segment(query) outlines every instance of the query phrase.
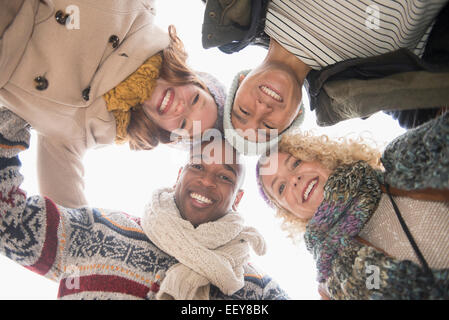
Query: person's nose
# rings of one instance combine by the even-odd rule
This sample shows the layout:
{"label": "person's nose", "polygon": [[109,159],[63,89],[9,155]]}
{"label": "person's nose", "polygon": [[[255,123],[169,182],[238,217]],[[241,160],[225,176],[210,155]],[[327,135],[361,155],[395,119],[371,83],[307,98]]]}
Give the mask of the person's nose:
{"label": "person's nose", "polygon": [[211,174],[209,174],[205,173],[200,179],[201,184],[205,187],[210,188],[215,188],[216,186],[215,177]]}
{"label": "person's nose", "polygon": [[301,176],[300,176],[297,174],[292,174],[290,177],[290,182],[292,187],[297,188],[299,185],[300,179],[301,181]]}
{"label": "person's nose", "polygon": [[273,112],[273,110],[272,106],[271,106],[260,99],[256,99],[256,113],[261,116],[263,116]]}
{"label": "person's nose", "polygon": [[174,111],[174,115],[177,116],[185,115],[188,110],[188,109],[184,100],[179,100],[177,104]]}

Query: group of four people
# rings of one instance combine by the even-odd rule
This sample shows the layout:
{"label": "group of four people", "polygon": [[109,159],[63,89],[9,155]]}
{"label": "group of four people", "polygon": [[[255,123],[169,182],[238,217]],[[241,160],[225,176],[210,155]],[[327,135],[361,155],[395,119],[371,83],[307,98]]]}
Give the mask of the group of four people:
{"label": "group of four people", "polygon": [[[449,148],[448,85],[447,1],[291,1],[284,0],[223,2],[211,0],[206,2],[203,27],[203,47],[217,46],[229,54],[251,44],[267,46],[267,55],[259,67],[237,73],[227,96],[220,82],[210,74],[193,70],[187,64],[187,54],[172,25],[167,32],[154,25],[154,1],[98,2],[74,2],[83,16],[83,26],[76,32],[69,27],[70,17],[61,0],[1,2],[0,47],[1,155],[0,252],[26,267],[60,283],[59,298],[234,299],[285,299],[289,297],[275,282],[248,263],[250,246],[258,255],[266,252],[264,239],[254,228],[246,226],[237,211],[244,171],[238,154],[262,154],[256,169],[261,195],[283,220],[284,226],[292,233],[303,233],[307,247],[316,261],[321,295],[330,299],[423,298],[449,298],[449,218]],[[107,144],[128,142],[132,150],[151,150],[160,143],[175,144],[181,139],[191,141],[189,160],[181,172],[175,187],[155,191],[141,219],[118,212],[89,208],[83,193],[83,156],[88,148]],[[320,125],[329,125],[354,117],[366,117],[380,110],[392,113],[409,131],[388,145],[383,155],[360,141],[343,140],[338,142],[297,132],[306,111],[301,97],[304,84]],[[41,196],[27,198],[20,185],[18,153],[28,147],[30,125],[38,134],[38,177]],[[374,289],[366,284],[368,266],[379,268],[379,285]],[[202,140],[212,128],[223,134],[225,139]]]}

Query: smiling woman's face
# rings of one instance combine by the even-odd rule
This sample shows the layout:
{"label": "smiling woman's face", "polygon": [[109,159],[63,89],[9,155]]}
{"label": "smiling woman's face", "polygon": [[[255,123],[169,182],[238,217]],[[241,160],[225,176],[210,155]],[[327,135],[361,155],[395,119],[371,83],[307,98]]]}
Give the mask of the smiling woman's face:
{"label": "smiling woman's face", "polygon": [[[172,132],[177,129],[182,129],[186,136],[192,137],[194,133],[198,134],[213,127],[217,119],[218,114],[217,110],[217,106],[213,98],[208,92],[193,84],[189,84],[180,86],[175,86],[160,77],[157,81],[157,85],[150,99],[145,101],[143,105],[145,114],[157,124],[161,128],[167,131]],[[194,125],[200,126],[200,130],[194,132]]]}
{"label": "smiling woman's face", "polygon": [[287,129],[299,113],[299,106],[302,98],[301,85],[299,84],[293,71],[283,66],[272,63],[268,66],[262,66],[255,69],[242,80],[237,90],[231,112],[231,120],[235,129],[250,133],[249,129],[253,130],[254,134],[245,135],[245,138],[251,141],[264,141],[268,137],[255,134],[275,129],[280,133]]}
{"label": "smiling woman's face", "polygon": [[268,162],[264,164],[261,168],[270,166],[272,161],[277,161],[277,170],[271,174],[261,175],[261,180],[265,190],[283,208],[295,215],[306,220],[311,219],[323,200],[324,185],[332,171],[323,166],[318,162],[303,162],[295,158],[288,153],[281,152],[272,154],[267,158]]}

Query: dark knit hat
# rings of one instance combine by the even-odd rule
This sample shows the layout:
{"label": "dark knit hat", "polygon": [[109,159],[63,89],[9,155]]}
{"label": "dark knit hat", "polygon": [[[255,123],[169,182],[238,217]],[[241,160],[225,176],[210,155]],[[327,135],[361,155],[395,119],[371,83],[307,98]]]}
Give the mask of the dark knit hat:
{"label": "dark knit hat", "polygon": [[223,120],[224,106],[226,99],[226,89],[224,85],[216,78],[210,74],[205,72],[197,72],[198,76],[204,83],[207,87],[217,105],[217,119],[213,128],[218,129],[222,134],[224,133],[223,128]]}

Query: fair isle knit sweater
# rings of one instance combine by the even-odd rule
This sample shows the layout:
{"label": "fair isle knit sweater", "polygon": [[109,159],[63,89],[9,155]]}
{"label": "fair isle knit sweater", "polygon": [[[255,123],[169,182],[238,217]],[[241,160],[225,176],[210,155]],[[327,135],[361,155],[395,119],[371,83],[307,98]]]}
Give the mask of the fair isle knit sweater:
{"label": "fair isle knit sweater", "polygon": [[[92,208],[68,209],[57,205],[49,199],[39,196],[27,197],[25,192],[19,188],[23,178],[19,172],[20,164],[17,153],[29,147],[29,132],[25,122],[8,111],[0,110],[0,252],[24,267],[59,283],[58,299],[154,299],[166,271],[177,262],[175,258],[168,255],[153,244],[142,230],[139,218],[133,217],[123,212]],[[245,268],[244,287],[231,296],[226,296],[215,287],[211,286],[210,299],[240,299],[263,300],[288,299],[287,294],[268,276],[263,274],[249,263]]]}

